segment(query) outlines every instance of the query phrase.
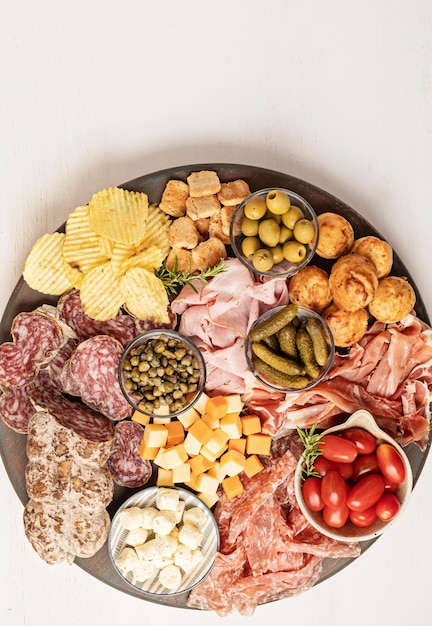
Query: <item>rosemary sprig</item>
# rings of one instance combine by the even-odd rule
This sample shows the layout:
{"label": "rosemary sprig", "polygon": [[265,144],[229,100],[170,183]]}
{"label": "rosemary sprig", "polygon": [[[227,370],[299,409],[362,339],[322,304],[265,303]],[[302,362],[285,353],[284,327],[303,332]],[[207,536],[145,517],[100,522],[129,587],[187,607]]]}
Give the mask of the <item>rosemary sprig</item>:
{"label": "rosemary sprig", "polygon": [[319,443],[322,437],[321,433],[315,433],[317,425],[316,423],[308,430],[302,429],[296,425],[296,429],[300,437],[305,449],[302,455],[302,480],[304,480],[310,476],[320,476],[314,469],[314,461],[322,454],[319,447]]}
{"label": "rosemary sprig", "polygon": [[198,281],[202,284],[207,284],[210,279],[217,275],[226,271],[225,263],[222,259],[215,266],[211,267],[208,266],[198,274],[191,273],[189,264],[189,271],[182,271],[177,269],[177,257],[174,258],[173,268],[168,268],[165,260],[159,269],[155,270],[155,274],[162,282],[168,293],[176,294],[180,288],[188,285],[197,293],[199,292],[193,282]]}

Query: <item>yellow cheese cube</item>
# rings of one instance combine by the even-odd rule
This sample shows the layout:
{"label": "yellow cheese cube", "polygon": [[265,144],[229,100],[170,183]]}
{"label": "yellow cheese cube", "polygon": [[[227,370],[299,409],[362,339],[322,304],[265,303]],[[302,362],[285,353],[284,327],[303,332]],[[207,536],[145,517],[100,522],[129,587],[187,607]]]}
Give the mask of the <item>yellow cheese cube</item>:
{"label": "yellow cheese cube", "polygon": [[220,428],[229,435],[229,437],[233,439],[240,438],[242,435],[242,426],[240,417],[238,413],[230,413],[221,418],[220,423]]}
{"label": "yellow cheese cube", "polygon": [[208,508],[212,508],[218,501],[219,497],[217,493],[206,494],[208,493],[197,493],[197,495],[204,503]]}
{"label": "yellow cheese cube", "polygon": [[213,432],[205,423],[200,417],[190,426],[189,431],[202,445],[206,445],[206,444],[212,436]]}
{"label": "yellow cheese cube", "polygon": [[245,456],[236,450],[233,449],[229,450],[221,456],[220,461],[222,471],[224,471],[227,476],[233,476],[238,474],[244,469],[245,461]]}
{"label": "yellow cheese cube", "polygon": [[201,442],[190,432],[188,432],[185,438],[184,445],[185,449],[189,456],[193,456],[198,455],[200,451],[202,446]]}
{"label": "yellow cheese cube", "polygon": [[196,488],[198,492],[212,493],[216,493],[219,486],[219,480],[205,472],[200,474],[197,480],[197,484]]}
{"label": "yellow cheese cube", "polygon": [[212,467],[207,470],[208,474],[217,478],[218,482],[221,483],[223,479],[226,475],[222,468],[221,469],[221,465],[219,461],[215,461],[212,466]]}
{"label": "yellow cheese cube", "polygon": [[255,475],[264,469],[263,465],[257,456],[254,454],[245,459],[244,471],[247,476],[251,477]]}
{"label": "yellow cheese cube", "polygon": [[167,408],[163,406],[158,407],[160,408],[155,408],[154,410],[152,419],[153,423],[162,424],[170,423],[171,422],[171,418],[170,417],[166,415],[167,411]]}
{"label": "yellow cheese cube", "polygon": [[260,434],[252,434],[247,436],[246,451],[248,455],[256,454],[265,455],[269,455],[270,451],[272,439],[270,435]]}
{"label": "yellow cheese cube", "polygon": [[182,464],[188,459],[188,455],[183,444],[179,444],[169,448],[165,448],[163,455],[163,459],[165,464],[165,469],[172,469]]}
{"label": "yellow cheese cube", "polygon": [[227,409],[226,413],[240,413],[243,408],[243,402],[241,398],[240,394],[229,394],[225,396],[227,403]]}
{"label": "yellow cheese cube", "polygon": [[173,486],[174,484],[172,478],[172,470],[168,470],[160,467],[159,466],[158,471],[156,483],[157,486]]}
{"label": "yellow cheese cube", "polygon": [[200,454],[199,454],[187,460],[189,464],[193,473],[198,475],[208,470],[212,466],[212,462]]}
{"label": "yellow cheese cube", "polygon": [[212,429],[216,429],[219,428],[220,423],[220,419],[218,418],[216,419],[210,416],[206,413],[205,412],[202,416],[202,420],[206,423],[208,427]]}
{"label": "yellow cheese cube", "polygon": [[179,414],[178,419],[186,430],[200,417],[200,413],[198,411],[194,406]]}
{"label": "yellow cheese cube", "polygon": [[222,449],[215,454],[209,450],[206,446],[202,446],[200,453],[201,455],[212,463],[214,463],[220,456],[222,454],[228,449],[228,445],[226,444],[225,444]]}
{"label": "yellow cheese cube", "polygon": [[228,449],[234,449],[242,453],[243,454],[245,454],[246,448],[246,438],[242,437],[242,438],[229,439],[228,444]]}
{"label": "yellow cheese cube", "polygon": [[153,460],[155,464],[164,469],[169,469],[164,459],[165,448],[159,448],[159,449],[156,456]]}
{"label": "yellow cheese cube", "polygon": [[187,463],[182,463],[182,464],[172,469],[172,477],[173,483],[187,483],[191,478],[191,466]]}
{"label": "yellow cheese cube", "polygon": [[150,423],[150,416],[143,413],[141,411],[135,410],[131,417],[131,420],[139,423],[145,426],[146,425]]}
{"label": "yellow cheese cube", "polygon": [[205,447],[207,449],[211,452],[216,455],[220,455],[223,448],[228,441],[229,436],[226,432],[219,428],[219,429],[214,430],[212,435],[210,439],[206,442]]}
{"label": "yellow cheese cube", "polygon": [[[191,468],[190,475],[190,479],[189,477],[188,481],[184,481],[186,485],[195,491],[196,491],[196,486],[198,478],[199,475],[195,474]],[[189,466],[190,468],[190,465],[191,464],[187,463]]]}
{"label": "yellow cheese cube", "polygon": [[202,415],[203,414],[205,413],[205,409],[207,402],[209,398],[207,394],[203,392],[200,396],[195,403],[193,408]]}
{"label": "yellow cheese cube", "polygon": [[225,397],[226,396],[218,395],[208,399],[205,408],[205,413],[213,419],[221,419],[227,412],[228,403]]}
{"label": "yellow cheese cube", "polygon": [[140,445],[138,449],[138,454],[145,460],[149,460],[153,461],[156,457],[159,451],[159,448],[155,447],[156,448],[151,448],[146,445],[144,441],[144,439],[142,439]]}
{"label": "yellow cheese cube", "polygon": [[236,496],[241,494],[244,490],[243,486],[238,475],[234,475],[236,476],[232,476],[225,478],[222,482],[222,487],[229,500]]}
{"label": "yellow cheese cube", "polygon": [[148,447],[158,447],[160,448],[165,446],[167,441],[168,435],[168,431],[164,424],[152,424],[145,425],[143,438],[145,443]]}
{"label": "yellow cheese cube", "polygon": [[168,436],[166,444],[168,447],[176,445],[184,442],[185,436],[184,428],[181,422],[177,421],[173,421],[165,425],[168,431]]}
{"label": "yellow cheese cube", "polygon": [[256,434],[261,432],[261,422],[259,416],[255,415],[250,415],[241,417],[242,427],[243,434],[246,436],[252,434]]}

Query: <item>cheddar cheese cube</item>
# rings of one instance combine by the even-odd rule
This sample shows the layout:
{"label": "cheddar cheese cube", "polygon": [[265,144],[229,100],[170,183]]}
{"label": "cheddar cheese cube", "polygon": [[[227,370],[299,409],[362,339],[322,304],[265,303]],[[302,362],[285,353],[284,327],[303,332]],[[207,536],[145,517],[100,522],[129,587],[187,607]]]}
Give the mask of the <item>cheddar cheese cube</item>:
{"label": "cheddar cheese cube", "polygon": [[199,454],[187,460],[189,464],[193,473],[198,475],[208,470],[212,466],[212,462],[200,454]]}
{"label": "cheddar cheese cube", "polygon": [[188,455],[183,444],[178,444],[169,448],[165,448],[163,455],[164,465],[166,469],[172,469],[184,463],[188,459]]}
{"label": "cheddar cheese cube", "polygon": [[241,398],[240,394],[229,394],[225,396],[227,403],[227,409],[226,413],[240,413],[243,408],[243,402]]}
{"label": "cheddar cheese cube", "polygon": [[261,432],[261,422],[259,416],[255,415],[250,415],[241,417],[242,427],[243,434],[246,436],[252,434],[256,434]]}
{"label": "cheddar cheese cube", "polygon": [[240,417],[238,413],[231,413],[226,415],[220,419],[220,428],[229,435],[229,437],[233,439],[240,438],[242,435],[242,426]]}
{"label": "cheddar cheese cube", "polygon": [[[200,475],[195,474],[192,470],[192,468],[191,467],[190,476],[188,480],[189,481],[184,481],[186,485],[195,491],[198,489],[196,489],[198,477]],[[191,465],[188,462],[189,466]]]}
{"label": "cheddar cheese cube", "polygon": [[158,486],[174,486],[174,484],[172,478],[172,470],[168,470],[160,467],[158,469],[156,484]]}
{"label": "cheddar cheese cube", "polygon": [[238,474],[244,469],[245,461],[245,456],[241,453],[236,450],[232,449],[226,452],[221,456],[220,460],[221,470],[228,476],[233,476]]}
{"label": "cheddar cheese cube", "polygon": [[164,425],[168,431],[168,435],[166,444],[168,447],[176,445],[184,442],[185,436],[184,427],[180,421],[173,421]]}
{"label": "cheddar cheese cube", "polygon": [[243,454],[245,454],[246,448],[246,438],[242,437],[242,438],[229,439],[228,444],[228,449],[234,449],[238,451]]}
{"label": "cheddar cheese cube", "polygon": [[146,425],[150,423],[150,415],[147,415],[141,412],[142,411],[135,410],[131,417],[131,420],[141,424],[145,426]]}
{"label": "cheddar cheese cube", "polygon": [[208,474],[208,473],[204,472],[199,475],[197,481],[197,491],[201,492],[210,493],[216,493],[219,486],[219,482],[217,478]]}
{"label": "cheddar cheese cube", "polygon": [[148,447],[158,447],[160,448],[165,446],[167,441],[168,435],[168,431],[164,424],[156,424],[152,423],[145,426],[143,438],[145,443]]}
{"label": "cheddar cheese cube", "polygon": [[193,408],[201,415],[205,413],[206,404],[209,399],[209,398],[207,394],[203,392],[200,396],[195,403]]}
{"label": "cheddar cheese cube", "polygon": [[172,469],[172,479],[173,483],[187,483],[191,478],[191,468],[189,464],[185,462],[178,466]]}
{"label": "cheddar cheese cube", "polygon": [[228,403],[225,397],[226,396],[218,395],[208,399],[205,408],[205,413],[213,419],[220,419],[227,414]]}
{"label": "cheddar cheese cube", "polygon": [[202,445],[206,445],[206,444],[212,436],[213,432],[201,418],[199,418],[190,426],[189,431]]}
{"label": "cheddar cheese cube", "polygon": [[223,479],[226,475],[222,468],[221,469],[221,465],[219,461],[215,461],[213,464],[207,471],[208,474],[217,478],[218,482],[221,483]]}
{"label": "cheddar cheese cube", "polygon": [[220,423],[220,419],[218,418],[214,418],[206,413],[205,412],[202,416],[202,420],[206,423],[208,427],[212,429],[216,429],[219,428]]}
{"label": "cheddar cheese cube", "polygon": [[238,475],[234,476],[230,476],[226,478],[222,481],[222,487],[229,500],[240,494],[245,490]]}
{"label": "cheddar cheese cube", "polygon": [[270,451],[272,439],[270,435],[260,434],[251,434],[247,436],[246,449],[247,454],[250,455],[256,454],[263,455],[269,455]]}
{"label": "cheddar cheese cube", "polygon": [[193,406],[178,415],[179,422],[183,425],[184,429],[189,429],[192,424],[201,416],[197,409]]}
{"label": "cheddar cheese cube", "polygon": [[185,449],[189,456],[193,456],[197,455],[200,451],[202,446],[201,442],[189,431],[185,438],[184,445]]}
{"label": "cheddar cheese cube", "polygon": [[161,447],[163,448],[159,448],[157,453],[154,459],[153,460],[155,464],[162,468],[167,470],[169,469],[164,459],[165,448]]}
{"label": "cheddar cheese cube", "polygon": [[217,493],[211,493],[211,494],[200,492],[202,493],[197,493],[197,496],[205,503],[208,508],[212,508],[218,501],[219,497]]}
{"label": "cheddar cheese cube", "polygon": [[244,471],[247,477],[251,477],[257,474],[265,468],[257,456],[255,454],[248,456],[245,460]]}
{"label": "cheddar cheese cube", "polygon": [[159,447],[155,447],[149,448],[145,443],[143,438],[138,449],[138,453],[141,457],[143,460],[147,460],[154,461],[159,451]]}
{"label": "cheddar cheese cube", "polygon": [[205,447],[207,449],[211,452],[216,455],[220,455],[223,448],[229,439],[229,435],[224,431],[219,428],[214,430],[212,435],[210,439],[206,442]]}

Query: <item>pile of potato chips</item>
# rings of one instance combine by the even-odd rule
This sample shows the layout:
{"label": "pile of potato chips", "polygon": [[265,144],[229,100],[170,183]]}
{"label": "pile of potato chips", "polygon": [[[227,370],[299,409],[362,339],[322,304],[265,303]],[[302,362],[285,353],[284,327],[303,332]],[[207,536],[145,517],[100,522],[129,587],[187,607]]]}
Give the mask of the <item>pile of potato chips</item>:
{"label": "pile of potato chips", "polygon": [[115,316],[121,306],[125,306],[130,313],[140,319],[163,323],[168,323],[168,297],[163,284],[154,274],[154,269],[159,268],[169,252],[168,231],[171,221],[169,217],[155,205],[148,204],[148,195],[116,187],[103,190],[92,197],[88,205],[76,208],[67,219],[65,233],[57,232],[43,235],[33,246],[24,265],[23,278],[31,288],[45,294],[60,295],[74,288],[79,289],[83,310],[93,319],[104,321]]}

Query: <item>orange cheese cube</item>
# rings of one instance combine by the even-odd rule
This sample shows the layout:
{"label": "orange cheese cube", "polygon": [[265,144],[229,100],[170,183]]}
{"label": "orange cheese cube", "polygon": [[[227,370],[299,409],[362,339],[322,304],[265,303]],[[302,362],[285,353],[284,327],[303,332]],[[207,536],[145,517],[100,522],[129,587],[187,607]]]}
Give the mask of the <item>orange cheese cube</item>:
{"label": "orange cheese cube", "polygon": [[[191,468],[190,475],[188,481],[184,481],[186,485],[195,491],[196,491],[197,480],[199,475],[195,474]],[[189,466],[191,465],[188,462]]]}
{"label": "orange cheese cube", "polygon": [[181,423],[186,430],[200,417],[200,413],[198,411],[194,406],[179,414],[178,417],[179,422]]}
{"label": "orange cheese cube", "polygon": [[208,474],[205,472],[199,475],[197,480],[196,487],[197,491],[201,492],[210,493],[216,493],[219,486],[219,482],[217,478]]}
{"label": "orange cheese cube", "polygon": [[212,466],[212,462],[200,454],[199,454],[187,460],[189,464],[193,473],[198,475],[208,470]]}
{"label": "orange cheese cube", "polygon": [[208,399],[205,408],[205,412],[210,418],[215,419],[221,419],[227,413],[228,403],[225,397],[221,395],[217,395]]}
{"label": "orange cheese cube", "polygon": [[228,449],[234,449],[238,451],[243,454],[245,454],[246,448],[246,438],[242,437],[242,438],[229,439],[228,444]]}
{"label": "orange cheese cube", "polygon": [[269,455],[270,451],[272,439],[270,435],[260,434],[251,434],[247,436],[246,451],[248,455],[258,454],[263,455]]}
{"label": "orange cheese cube", "polygon": [[149,460],[153,461],[156,457],[159,451],[159,447],[155,447],[149,448],[145,443],[143,438],[138,449],[138,454],[140,455],[143,460]]}
{"label": "orange cheese cube", "polygon": [[206,444],[212,436],[213,432],[201,418],[199,418],[190,426],[189,431],[202,445],[206,445]]}
{"label": "orange cheese cube", "polygon": [[236,476],[232,476],[225,478],[222,482],[222,486],[225,493],[229,499],[231,499],[238,495],[240,495],[244,490],[243,486],[238,475],[234,475]]}
{"label": "orange cheese cube", "polygon": [[164,465],[166,469],[172,469],[184,463],[188,459],[188,455],[183,444],[179,444],[169,448],[165,448],[163,455]]}
{"label": "orange cheese cube", "polygon": [[244,435],[256,434],[261,432],[261,422],[259,416],[255,415],[249,415],[241,417],[242,426],[242,430]]}
{"label": "orange cheese cube", "polygon": [[251,477],[257,474],[265,468],[257,456],[254,454],[246,458],[244,467],[244,471],[247,476]]}
{"label": "orange cheese cube", "polygon": [[202,420],[206,423],[208,427],[212,429],[216,429],[219,428],[220,423],[220,419],[218,418],[216,419],[210,416],[206,413],[205,412],[202,416]]}
{"label": "orange cheese cube", "polygon": [[238,413],[231,413],[226,415],[220,419],[220,428],[229,435],[230,439],[234,439],[242,437],[242,425],[240,417]]}
{"label": "orange cheese cube", "polygon": [[212,508],[218,501],[219,497],[217,493],[209,493],[211,494],[200,492],[202,493],[197,493],[197,496],[205,503],[208,508]]}
{"label": "orange cheese cube", "polygon": [[165,446],[167,441],[168,435],[168,431],[164,424],[156,424],[152,423],[145,426],[143,438],[145,443],[149,447],[158,447],[160,448]]}
{"label": "orange cheese cube", "polygon": [[245,456],[241,453],[236,450],[232,449],[222,455],[220,459],[221,470],[228,476],[233,476],[239,474],[244,468],[245,460]]}
{"label": "orange cheese cube", "polygon": [[207,471],[208,474],[217,478],[218,482],[221,483],[223,479],[226,475],[224,471],[222,470],[221,465],[219,461],[215,461],[212,466]]}
{"label": "orange cheese cube", "polygon": [[184,428],[181,422],[177,421],[173,421],[164,425],[168,431],[168,435],[166,444],[168,447],[176,445],[184,442],[185,436]]}
{"label": "orange cheese cube", "polygon": [[131,420],[139,423],[145,426],[146,425],[150,423],[150,416],[143,413],[141,411],[135,410],[131,417]]}
{"label": "orange cheese cube", "polygon": [[163,468],[158,467],[158,471],[156,483],[157,486],[173,486],[174,484],[172,478],[172,470],[168,470]]}
{"label": "orange cheese cube", "polygon": [[190,480],[191,476],[191,468],[188,463],[184,463],[172,469],[172,479],[173,483],[186,483]]}

